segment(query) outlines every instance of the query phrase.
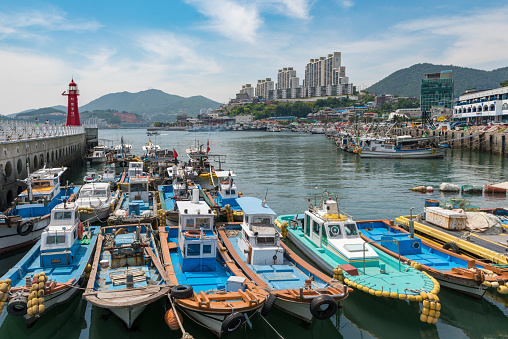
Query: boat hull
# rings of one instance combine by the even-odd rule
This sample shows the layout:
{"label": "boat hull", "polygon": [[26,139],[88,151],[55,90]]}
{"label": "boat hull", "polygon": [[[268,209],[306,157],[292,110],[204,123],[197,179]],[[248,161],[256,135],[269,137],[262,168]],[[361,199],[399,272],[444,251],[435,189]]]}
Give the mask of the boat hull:
{"label": "boat hull", "polygon": [[423,159],[436,158],[443,157],[445,149],[432,149],[400,151],[384,152],[386,151],[371,151],[362,149],[361,152],[358,152],[361,158],[384,158],[403,159],[408,158],[412,159],[417,158]]}
{"label": "boat hull", "polygon": [[5,253],[28,245],[33,244],[37,241],[44,230],[49,225],[50,221],[50,214],[42,217],[38,217],[27,219],[33,222],[33,230],[28,234],[24,236],[18,234],[17,229],[17,225],[13,225],[10,227],[0,227],[0,253]]}

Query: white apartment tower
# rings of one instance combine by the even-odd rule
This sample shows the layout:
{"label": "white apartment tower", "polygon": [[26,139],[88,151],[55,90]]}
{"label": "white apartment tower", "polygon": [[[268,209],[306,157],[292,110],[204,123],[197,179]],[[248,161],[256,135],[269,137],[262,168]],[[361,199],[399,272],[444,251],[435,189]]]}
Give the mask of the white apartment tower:
{"label": "white apartment tower", "polygon": [[305,96],[310,97],[314,96],[335,95],[345,95],[352,94],[352,84],[349,84],[349,80],[346,76],[346,71],[345,66],[341,66],[341,52],[334,52],[326,57],[321,57],[318,59],[311,59],[305,68],[305,77],[303,85],[305,90]]}
{"label": "white apartment tower", "polygon": [[280,69],[278,70],[277,83],[277,89],[285,89],[292,88],[291,84],[291,80],[292,78],[296,78],[296,70],[293,69],[293,67],[285,67],[287,68]]}
{"label": "white apartment tower", "polygon": [[270,79],[272,78],[267,78],[263,80],[259,80],[258,79],[256,88],[255,93],[256,96],[261,97],[265,99],[268,99],[268,94],[270,90],[274,91],[274,82]]}
{"label": "white apartment tower", "polygon": [[250,97],[248,98],[253,98],[255,94],[255,90],[254,87],[251,86],[251,84],[244,84],[246,85],[242,85],[242,90],[241,88],[240,93],[244,93],[248,95]]}

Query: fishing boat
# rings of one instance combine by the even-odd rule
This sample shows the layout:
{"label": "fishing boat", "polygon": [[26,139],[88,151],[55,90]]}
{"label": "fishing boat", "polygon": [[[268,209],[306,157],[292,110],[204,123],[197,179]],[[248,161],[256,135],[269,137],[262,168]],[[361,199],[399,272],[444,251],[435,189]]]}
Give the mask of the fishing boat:
{"label": "fishing boat", "polygon": [[7,311],[10,316],[23,316],[29,326],[55,306],[66,302],[76,293],[83,284],[87,275],[91,269],[90,265],[99,227],[84,227],[79,218],[78,206],[73,203],[61,203],[53,208],[51,212],[51,220],[49,225],[42,234],[40,239],[28,253],[12,268],[3,276],[0,280],[8,283],[8,291],[2,291],[6,304]]}
{"label": "fishing boat", "polygon": [[320,272],[300,258],[281,241],[281,237],[274,224],[276,214],[265,202],[248,196],[236,199],[244,212],[244,220],[239,231],[229,235],[223,230],[218,230],[221,241],[237,264],[244,272],[246,276],[252,280],[263,289],[269,290],[274,297],[271,301],[278,308],[302,320],[310,323],[315,319],[323,320],[329,318],[337,312],[339,302],[347,297],[349,289],[340,282]]}
{"label": "fishing boat", "polygon": [[145,153],[143,157],[148,157],[155,156],[156,152],[156,151],[160,150],[160,146],[155,144],[151,141],[151,138],[149,138],[149,142],[145,145],[142,148]]}
{"label": "fishing boat", "polygon": [[83,178],[83,183],[85,184],[89,183],[93,183],[102,181],[102,175],[98,174],[94,171],[88,171]]}
{"label": "fishing boat", "polygon": [[268,293],[255,285],[243,275],[225,251],[218,248],[218,239],[213,230],[214,215],[205,201],[199,201],[199,190],[194,188],[192,201],[176,201],[180,217],[177,225],[159,228],[163,258],[163,262],[171,282],[174,286],[171,291],[171,298],[176,307],[197,323],[209,329],[218,336],[234,332],[258,310],[264,307]]}
{"label": "fishing boat", "polygon": [[394,158],[398,159],[411,158],[438,158],[444,156],[444,152],[447,146],[442,145],[438,145],[427,138],[414,138],[403,136],[399,136],[394,139],[383,137],[364,137],[360,138],[358,146],[355,151],[361,158]]}
{"label": "fishing boat", "polygon": [[[205,151],[203,143],[197,147],[192,147],[185,150],[186,154],[189,159],[188,166],[193,168],[190,174],[189,172],[189,177],[194,180],[195,183],[200,185],[203,189],[211,189],[217,185],[215,181],[219,178],[216,173],[216,171],[222,171],[221,165],[225,160],[225,155],[211,154],[210,151],[209,143],[208,143]],[[218,162],[218,166],[217,170],[210,162],[210,159],[214,159]]]}
{"label": "fishing boat", "polygon": [[242,196],[242,195],[234,182],[235,173],[231,171],[215,171],[216,174],[220,181],[216,189],[208,190],[202,193],[205,200],[216,212],[218,217],[229,222],[238,221],[243,221],[243,212],[236,199]]}
{"label": "fishing boat", "polygon": [[478,217],[476,221],[469,220],[469,212],[462,213],[438,207],[425,207],[425,214],[421,214],[417,216],[400,216],[394,220],[403,227],[409,227],[409,222],[413,222],[415,235],[420,238],[458,254],[466,255],[472,258],[480,260],[489,265],[508,265],[508,245],[500,219],[495,225],[487,225],[482,222],[487,220],[485,215]]}
{"label": "fishing boat", "polygon": [[102,181],[107,182],[116,183],[119,179],[116,174],[115,163],[109,163],[111,164],[106,164],[104,167],[102,177]]}
{"label": "fishing boat", "polygon": [[127,327],[131,328],[137,317],[141,314],[148,304],[166,296],[170,292],[169,280],[164,269],[161,265],[153,230],[149,224],[141,224],[137,225],[121,225],[101,227],[89,279],[83,296],[85,300],[95,306],[108,309],[125,323]]}
{"label": "fishing boat", "polygon": [[440,285],[435,278],[430,277],[427,273],[419,271],[400,260],[394,258],[361,238],[355,220],[339,212],[337,201],[330,198],[326,201],[324,193],[320,205],[315,207],[309,204],[309,209],[300,215],[278,216],[279,226],[284,229],[288,239],[326,273],[354,288],[377,297],[382,297],[412,301],[424,302],[424,306],[420,320],[429,323],[436,323],[440,315],[433,312],[429,316],[427,302],[434,300],[440,289]]}
{"label": "fishing boat", "polygon": [[99,221],[106,221],[119,198],[120,193],[117,190],[113,195],[111,191],[110,183],[102,183],[99,182],[95,183],[87,183],[81,187],[75,198],[75,203],[78,205],[80,213],[80,217],[82,221],[86,220],[90,222]]}
{"label": "fishing boat", "polygon": [[106,160],[106,147],[103,145],[99,145],[94,147],[92,154],[88,157],[87,156],[87,161],[91,164],[97,164],[104,163]]}
{"label": "fishing boat", "polygon": [[[126,224],[151,223],[155,225],[157,218],[157,205],[155,200],[156,198],[154,192],[149,191],[149,177],[143,173],[142,175],[136,175],[135,168],[131,173],[131,167],[129,167],[129,175],[127,184],[127,191],[122,194],[118,203],[113,213],[108,218],[108,223],[113,225]],[[130,165],[135,165],[135,163],[130,163]]]}
{"label": "fishing boat", "polygon": [[47,168],[45,167],[32,173],[28,173],[28,178],[23,180],[27,185],[27,189],[21,192],[15,201],[14,205],[2,213],[0,213],[0,253],[7,252],[17,248],[33,244],[37,241],[43,231],[50,223],[50,211],[67,196],[77,193],[80,187],[68,187],[64,189],[61,187],[60,178],[67,169],[66,167],[54,168]]}

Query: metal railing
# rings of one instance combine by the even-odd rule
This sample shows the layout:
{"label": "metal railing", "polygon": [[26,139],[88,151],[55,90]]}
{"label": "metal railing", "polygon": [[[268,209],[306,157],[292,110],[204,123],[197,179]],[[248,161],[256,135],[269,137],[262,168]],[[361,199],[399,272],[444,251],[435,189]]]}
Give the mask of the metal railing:
{"label": "metal railing", "polygon": [[0,143],[24,140],[24,141],[31,140],[44,139],[53,137],[84,134],[86,129],[82,126],[72,126],[54,125],[42,123],[37,124],[30,122],[14,121],[16,122],[4,121],[0,123]]}

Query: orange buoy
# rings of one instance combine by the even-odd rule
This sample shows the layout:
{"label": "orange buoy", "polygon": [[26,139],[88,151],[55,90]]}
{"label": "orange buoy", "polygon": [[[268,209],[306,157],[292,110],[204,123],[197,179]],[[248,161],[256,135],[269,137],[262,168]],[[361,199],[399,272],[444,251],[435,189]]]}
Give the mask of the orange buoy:
{"label": "orange buoy", "polygon": [[[174,309],[169,309],[165,314],[164,318],[166,323],[170,328],[172,330],[178,330],[180,327],[178,323],[178,321],[173,310]],[[183,319],[180,313],[178,312],[176,312],[177,315],[181,322],[183,323]]]}

